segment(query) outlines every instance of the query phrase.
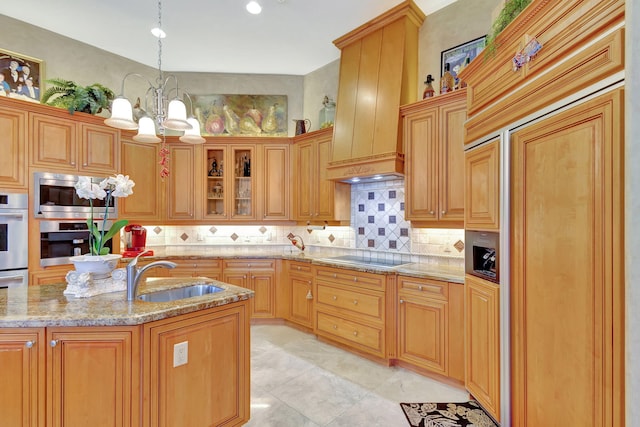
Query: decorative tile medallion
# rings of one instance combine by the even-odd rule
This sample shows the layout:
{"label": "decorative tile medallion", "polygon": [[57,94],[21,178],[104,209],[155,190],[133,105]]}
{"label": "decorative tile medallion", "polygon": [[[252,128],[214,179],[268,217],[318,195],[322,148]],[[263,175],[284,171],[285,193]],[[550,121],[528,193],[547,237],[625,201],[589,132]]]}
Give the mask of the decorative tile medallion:
{"label": "decorative tile medallion", "polygon": [[162,232],[162,228],[158,226],[156,226],[153,230],[156,234],[160,234]]}
{"label": "decorative tile medallion", "polygon": [[459,251],[457,252],[461,252],[464,250],[465,246],[464,242],[462,240],[458,240],[453,246]]}
{"label": "decorative tile medallion", "polygon": [[234,233],[229,237],[234,241],[235,241],[240,237],[235,233]]}
{"label": "decorative tile medallion", "polygon": [[184,233],[179,237],[184,241],[185,241],[189,239],[189,235],[185,233]]}
{"label": "decorative tile medallion", "polygon": [[265,234],[268,229],[266,227],[262,226],[259,229],[259,230],[261,234]]}
{"label": "decorative tile medallion", "polygon": [[215,234],[217,232],[217,228],[215,226],[211,226],[213,227],[209,228],[209,231],[212,233],[210,234]]}

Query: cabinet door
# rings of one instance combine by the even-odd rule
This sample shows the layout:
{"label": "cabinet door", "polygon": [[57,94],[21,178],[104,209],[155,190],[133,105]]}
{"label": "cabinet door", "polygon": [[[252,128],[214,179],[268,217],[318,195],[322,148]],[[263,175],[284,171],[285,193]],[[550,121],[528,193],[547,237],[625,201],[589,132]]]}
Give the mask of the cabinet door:
{"label": "cabinet door", "polygon": [[499,230],[499,202],[500,198],[499,189],[499,140],[494,140],[465,154],[465,173],[466,177],[465,192],[465,228],[480,230]]}
{"label": "cabinet door", "polygon": [[257,173],[256,168],[259,163],[256,154],[255,146],[232,146],[231,151],[233,177],[231,193],[233,202],[231,209],[231,218],[237,220],[256,220],[256,191],[255,178]]}
{"label": "cabinet door", "polygon": [[398,358],[403,360],[443,375],[448,375],[447,357],[448,327],[448,309],[447,302],[401,295],[399,302],[399,339]]}
{"label": "cabinet door", "polygon": [[467,275],[465,279],[465,332],[466,356],[465,385],[467,389],[498,422],[500,415],[500,368],[499,345],[499,287],[489,282]]}
{"label": "cabinet door", "polygon": [[464,194],[465,177],[464,172],[464,124],[467,118],[466,109],[466,97],[441,107],[439,113],[440,117],[439,188],[439,221],[446,223],[455,223],[462,225],[464,218],[465,201]]}
{"label": "cabinet door", "polygon": [[290,220],[290,195],[289,186],[290,172],[289,145],[265,145],[263,148],[262,162],[263,166],[262,180],[263,190],[260,195],[262,218],[265,220]]}
{"label": "cabinet door", "polygon": [[312,327],[313,307],[313,297],[308,299],[308,295],[312,292],[312,282],[311,277],[297,276],[291,276],[289,281],[290,291],[290,312],[289,314],[290,320],[306,327]]}
{"label": "cabinet door", "polygon": [[[144,412],[144,425],[151,427],[182,427],[237,426],[242,425],[249,419],[249,325],[246,300],[224,309],[177,321],[163,321],[145,325],[145,338],[149,343],[149,347],[143,358],[148,366],[145,370],[145,389],[149,398],[149,410]],[[176,353],[175,348],[179,343],[186,347],[186,361],[182,363],[174,358]]]}
{"label": "cabinet door", "polygon": [[0,394],[0,404],[1,424],[8,426],[37,427],[44,427],[45,423],[44,411],[45,407],[45,350],[44,329],[15,328],[5,329],[0,328],[0,364],[2,368]]}
{"label": "cabinet door", "polygon": [[406,195],[405,216],[406,220],[421,221],[435,221],[438,217],[438,177],[439,169],[438,154],[438,108],[432,108],[405,118],[406,150],[407,174],[405,178],[406,186]]}
{"label": "cabinet door", "polygon": [[622,89],[618,89],[512,133],[511,220],[512,249],[511,282],[512,426],[570,425],[614,427],[623,425],[625,400],[624,323],[624,239],[623,137],[624,130]]}
{"label": "cabinet door", "polygon": [[196,162],[195,157],[194,146],[182,144],[169,144],[169,152],[170,164],[169,166],[170,174],[168,178],[167,195],[167,219],[174,220],[192,220],[196,219],[195,214],[196,209],[195,204],[195,190],[196,175],[194,170]]}
{"label": "cabinet door", "polygon": [[51,346],[47,353],[47,426],[56,427],[98,427],[127,426],[136,427],[139,423],[139,386],[140,344],[138,327],[94,328],[47,328],[47,341]]}
{"label": "cabinet door", "polygon": [[66,279],[65,278],[70,269],[70,266],[56,266],[54,267],[47,267],[42,270],[35,270],[30,273],[29,285],[41,285],[56,284],[65,283]]}
{"label": "cabinet door", "polygon": [[251,299],[252,311],[252,317],[259,318],[273,318],[275,315],[275,276],[273,272],[258,271],[250,271],[250,289],[255,290],[255,295],[253,299]]}
{"label": "cabinet door", "polygon": [[28,189],[27,166],[27,155],[28,151],[25,139],[26,139],[27,113],[9,108],[0,107],[0,143],[3,153],[0,157],[0,188]]}
{"label": "cabinet door", "polygon": [[118,130],[103,126],[87,124],[79,124],[80,157],[81,161],[79,167],[81,173],[92,173],[108,175],[118,172],[120,153],[120,134]]}
{"label": "cabinet door", "polygon": [[68,172],[77,170],[77,145],[76,122],[71,120],[62,119],[57,117],[52,117],[35,113],[30,113],[29,138],[29,144],[31,148],[30,164],[35,167],[47,170],[51,168],[61,169]]}
{"label": "cabinet door", "polygon": [[332,139],[330,133],[328,135],[317,140],[316,159],[313,170],[317,179],[311,191],[313,198],[313,205],[315,208],[313,215],[313,219],[320,220],[334,220],[334,210],[336,201],[334,192],[336,185],[345,186],[349,184],[337,184],[327,178],[327,166],[331,160],[332,144]]}
{"label": "cabinet door", "polygon": [[234,172],[232,165],[231,158],[226,156],[228,151],[227,146],[213,145],[206,144],[204,148],[204,158],[206,162],[206,172],[207,177],[205,186],[206,202],[203,214],[205,218],[217,220],[227,220],[230,215],[230,201],[232,192],[229,179],[226,177],[232,177]]}
{"label": "cabinet door", "polygon": [[314,187],[315,161],[316,157],[315,152],[316,146],[311,142],[302,142],[294,145],[294,162],[293,169],[294,171],[292,179],[293,183],[294,211],[294,220],[309,220],[313,219],[313,200],[315,191],[318,191]]}
{"label": "cabinet door", "polygon": [[133,194],[125,198],[118,198],[119,217],[134,221],[152,221],[161,219],[161,212],[163,188],[159,173],[158,165],[159,159],[158,146],[154,144],[140,143],[128,140],[122,141],[121,167],[122,173],[129,176],[136,184],[133,189]]}

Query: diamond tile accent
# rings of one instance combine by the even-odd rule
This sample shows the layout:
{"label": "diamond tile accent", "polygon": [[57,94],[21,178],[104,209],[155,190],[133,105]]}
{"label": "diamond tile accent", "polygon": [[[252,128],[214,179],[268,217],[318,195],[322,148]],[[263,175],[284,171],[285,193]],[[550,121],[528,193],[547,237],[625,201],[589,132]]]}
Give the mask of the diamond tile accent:
{"label": "diamond tile accent", "polygon": [[396,216],[394,215],[390,215],[388,218],[389,224],[396,224]]}
{"label": "diamond tile accent", "polygon": [[374,200],[375,198],[375,193],[373,192],[368,192],[368,200]]}
{"label": "diamond tile accent", "polygon": [[365,205],[363,204],[358,204],[358,211],[360,212],[364,212],[365,210]]}
{"label": "diamond tile accent", "polygon": [[185,241],[189,239],[189,235],[185,233],[184,233],[179,237],[184,241]]}
{"label": "diamond tile accent", "polygon": [[396,191],[394,190],[390,190],[388,193],[388,198],[391,199],[395,199],[396,197]]}
{"label": "diamond tile accent", "polygon": [[400,204],[400,210],[403,211],[405,210],[405,204],[406,203],[402,202]]}
{"label": "diamond tile accent", "polygon": [[460,240],[458,240],[453,246],[459,251],[457,252],[461,252],[464,250],[465,246],[464,242]]}
{"label": "diamond tile accent", "polygon": [[378,228],[378,236],[385,236],[385,228]]}
{"label": "diamond tile accent", "polygon": [[234,233],[229,237],[234,241],[235,241],[240,237],[235,233]]}
{"label": "diamond tile accent", "polygon": [[261,234],[265,234],[268,229],[266,227],[262,226],[259,229],[259,230]]}
{"label": "diamond tile accent", "polygon": [[162,232],[162,228],[158,226],[156,226],[153,230],[156,234],[160,234]]}
{"label": "diamond tile accent", "polygon": [[365,228],[363,227],[358,227],[358,235],[364,235],[365,233]]}
{"label": "diamond tile accent", "polygon": [[397,241],[395,240],[389,240],[389,249],[397,249]]}
{"label": "diamond tile accent", "polygon": [[378,211],[384,212],[385,210],[385,203],[379,203],[378,206]]}
{"label": "diamond tile accent", "polygon": [[369,215],[371,216],[368,216],[368,218],[367,222],[370,224],[376,223],[375,222],[375,217],[373,215]]}
{"label": "diamond tile accent", "polygon": [[408,237],[409,233],[408,232],[408,228],[400,228],[400,236],[403,237]]}
{"label": "diamond tile accent", "polygon": [[332,233],[330,236],[329,234],[328,240],[332,243],[334,242],[336,238],[335,238]]}
{"label": "diamond tile accent", "polygon": [[216,227],[214,226],[213,226],[208,230],[213,234],[214,234],[218,231]]}
{"label": "diamond tile accent", "polygon": [[294,237],[295,236],[294,234],[290,232],[287,236],[288,239],[290,239]]}
{"label": "diamond tile accent", "polygon": [[376,247],[375,246],[375,240],[371,239],[368,239],[367,242],[367,247],[372,248]]}

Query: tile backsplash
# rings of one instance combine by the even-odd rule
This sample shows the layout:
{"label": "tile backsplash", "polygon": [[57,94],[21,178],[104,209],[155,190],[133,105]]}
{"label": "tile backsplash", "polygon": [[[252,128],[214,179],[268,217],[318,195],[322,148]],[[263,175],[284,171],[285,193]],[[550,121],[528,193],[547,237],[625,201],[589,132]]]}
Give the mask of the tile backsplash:
{"label": "tile backsplash", "polygon": [[286,252],[297,251],[286,237],[291,233],[302,237],[309,253],[321,253],[330,251],[337,256],[355,251],[375,254],[379,257],[397,257],[410,258],[412,262],[443,262],[455,265],[462,264],[464,257],[464,231],[457,229],[430,229],[412,228],[410,221],[404,220],[404,180],[394,180],[352,185],[351,194],[352,212],[350,226],[329,226],[321,230],[308,230],[305,226],[243,225],[216,225],[156,226],[147,227],[147,244],[148,248],[165,247],[180,251],[202,250],[204,246],[218,249],[222,247],[237,251],[244,247],[262,245],[273,250]]}

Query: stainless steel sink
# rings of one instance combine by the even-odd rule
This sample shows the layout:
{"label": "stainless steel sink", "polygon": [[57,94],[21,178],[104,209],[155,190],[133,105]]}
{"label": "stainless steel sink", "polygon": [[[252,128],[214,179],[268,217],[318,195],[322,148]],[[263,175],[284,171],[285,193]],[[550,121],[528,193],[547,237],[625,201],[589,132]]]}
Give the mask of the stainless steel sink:
{"label": "stainless steel sink", "polygon": [[140,295],[136,299],[147,302],[167,302],[205,295],[219,292],[225,289],[213,285],[203,284],[198,284],[179,288],[175,288],[152,292]]}

